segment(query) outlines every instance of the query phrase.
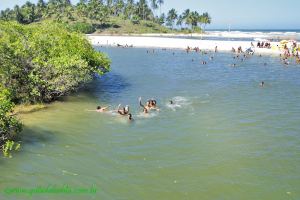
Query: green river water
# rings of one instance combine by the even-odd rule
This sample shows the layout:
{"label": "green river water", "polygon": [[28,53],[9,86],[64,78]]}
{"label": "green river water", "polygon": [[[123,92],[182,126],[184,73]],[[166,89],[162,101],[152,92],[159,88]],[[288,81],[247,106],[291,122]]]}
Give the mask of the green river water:
{"label": "green river water", "polygon": [[[212,61],[208,59],[210,55],[202,55],[194,53],[187,54],[183,51],[164,51],[160,50],[147,54],[146,49],[101,48],[112,60],[112,71],[94,81],[79,92],[68,97],[63,101],[53,103],[45,110],[21,116],[25,126],[22,136],[22,149],[11,158],[0,158],[0,199],[101,199],[116,200],[120,199],[139,200],[144,199],[155,200],[176,199],[229,200],[250,200],[259,199],[263,200],[300,199],[300,66],[292,64],[285,68],[277,57],[266,56],[262,57],[254,56],[242,62],[235,59],[228,53],[217,53]],[[29,195],[7,193],[11,188],[60,187],[67,186],[71,188],[96,188],[96,194],[70,194],[44,193]],[[95,109],[97,105],[111,105],[115,108],[119,103],[130,106],[135,121],[131,123],[123,117],[108,113],[87,112],[86,109]],[[139,95],[145,100],[153,97],[157,99],[160,111],[151,113],[147,116],[142,115],[138,102]],[[176,104],[172,107],[168,105],[169,99],[173,99]],[[207,60],[207,65],[200,65],[201,60]],[[233,68],[228,65],[237,62],[237,67]],[[265,87],[258,86],[261,81],[265,81]]]}

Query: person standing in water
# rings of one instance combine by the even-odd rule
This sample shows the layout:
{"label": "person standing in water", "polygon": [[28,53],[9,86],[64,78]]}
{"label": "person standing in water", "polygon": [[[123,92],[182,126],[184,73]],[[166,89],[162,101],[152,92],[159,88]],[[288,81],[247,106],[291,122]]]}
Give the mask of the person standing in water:
{"label": "person standing in water", "polygon": [[263,80],[260,84],[261,87],[264,87],[264,83],[265,84]]}

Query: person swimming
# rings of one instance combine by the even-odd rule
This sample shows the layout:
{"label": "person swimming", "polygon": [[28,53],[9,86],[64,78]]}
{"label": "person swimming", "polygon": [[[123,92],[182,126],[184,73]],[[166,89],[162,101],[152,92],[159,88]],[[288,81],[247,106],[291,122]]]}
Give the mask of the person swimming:
{"label": "person swimming", "polygon": [[155,99],[151,99],[150,101],[149,99],[150,105],[150,109],[154,109],[158,111],[159,111],[159,108],[157,106],[157,101]]}
{"label": "person swimming", "polygon": [[172,106],[174,104],[173,100],[171,100],[169,101]]}
{"label": "person swimming", "polygon": [[134,121],[133,117],[132,119],[132,114],[130,112],[128,115],[128,120],[130,121]]}
{"label": "person swimming", "polygon": [[139,97],[139,104],[143,109],[147,109],[148,111],[154,109],[158,111],[160,110],[157,108],[157,101],[155,99],[151,99],[147,101],[146,105],[143,105],[142,103],[142,99],[143,98]]}
{"label": "person swimming", "polygon": [[150,109],[150,101],[147,101],[147,102],[146,106],[143,105],[141,101],[141,97],[139,97],[139,105],[143,108],[143,112],[144,114],[148,114]]}
{"label": "person swimming", "polygon": [[110,106],[103,107],[99,106],[98,107],[97,105],[96,110],[88,110],[86,111],[91,111],[102,112],[106,112]]}
{"label": "person swimming", "polygon": [[120,108],[121,106],[121,104],[119,104],[117,111],[120,115],[128,115],[129,113],[129,107],[127,104],[126,107]]}
{"label": "person swimming", "polygon": [[143,113],[146,114],[150,113],[149,112],[148,109],[144,107],[143,109]]}

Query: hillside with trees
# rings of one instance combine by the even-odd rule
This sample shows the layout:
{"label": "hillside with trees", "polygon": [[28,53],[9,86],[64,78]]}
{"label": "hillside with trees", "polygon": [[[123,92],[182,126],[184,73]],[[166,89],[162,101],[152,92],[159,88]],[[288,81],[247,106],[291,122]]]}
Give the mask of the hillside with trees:
{"label": "hillside with trees", "polygon": [[164,0],[141,0],[137,1],[131,0],[105,0],[80,0],[80,2],[75,5],[72,4],[70,0],[50,0],[47,2],[43,0],[39,0],[37,4],[32,3],[28,1],[23,5],[19,6],[17,5],[12,9],[1,10],[0,19],[7,21],[13,20],[23,24],[28,24],[45,20],[51,20],[67,24],[70,30],[77,31],[84,33],[105,33],[109,34],[136,33],[160,33],[181,32],[179,31],[189,32],[193,31],[200,32],[206,25],[211,23],[211,18],[208,13],[200,14],[196,11],[185,10],[181,15],[174,9],[172,9],[165,14],[161,12],[161,8],[164,3]]}

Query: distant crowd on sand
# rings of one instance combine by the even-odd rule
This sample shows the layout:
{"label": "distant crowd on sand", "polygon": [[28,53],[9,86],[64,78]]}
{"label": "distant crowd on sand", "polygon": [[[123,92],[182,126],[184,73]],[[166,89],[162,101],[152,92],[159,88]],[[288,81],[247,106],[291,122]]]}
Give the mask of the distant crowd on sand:
{"label": "distant crowd on sand", "polygon": [[[257,47],[260,48],[266,48],[270,49],[271,47],[271,43],[269,42],[257,42]],[[253,43],[250,45],[253,46]]]}
{"label": "distant crowd on sand", "polygon": [[[279,54],[281,62],[286,66],[290,64],[290,61],[294,59],[297,64],[300,64],[300,53],[299,55],[300,49],[300,45],[295,41],[289,41],[283,40],[285,41],[281,41],[279,45],[276,45],[276,47],[272,47],[270,42],[258,42],[256,46],[251,41],[250,47],[246,49],[244,49],[240,46],[237,48],[232,47],[232,48],[231,52],[235,54],[234,59],[239,58],[241,58],[241,61],[255,54],[255,48],[266,48],[270,49],[271,48],[276,48],[282,52],[283,53]],[[192,51],[199,52],[203,54],[209,54],[207,53],[212,51],[201,50],[199,47],[194,47],[194,48],[187,46],[186,51],[188,53]],[[215,53],[219,52],[218,51],[218,47],[216,46],[214,50]],[[203,64],[207,64],[206,60],[201,62]],[[236,64],[232,64],[233,67],[237,66]],[[211,55],[210,60],[214,59]],[[268,63],[264,63],[265,66]],[[261,53],[259,56],[262,57]]]}

